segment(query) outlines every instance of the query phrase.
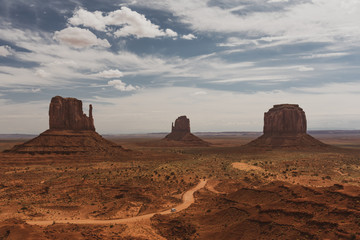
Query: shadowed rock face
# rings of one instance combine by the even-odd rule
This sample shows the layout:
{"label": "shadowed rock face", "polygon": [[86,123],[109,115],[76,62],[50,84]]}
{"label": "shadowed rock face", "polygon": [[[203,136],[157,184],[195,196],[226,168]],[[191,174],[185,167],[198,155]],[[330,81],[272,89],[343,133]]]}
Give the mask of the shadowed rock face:
{"label": "shadowed rock face", "polygon": [[175,124],[176,125],[172,124],[172,132],[186,132],[190,133],[190,120],[185,116],[180,116],[175,120]]}
{"label": "shadowed rock face", "polygon": [[52,98],[49,109],[49,122],[50,128],[37,137],[26,142],[20,145],[15,145],[12,149],[5,151],[9,153],[32,154],[70,154],[93,155],[116,154],[123,151],[122,147],[103,138],[102,136],[95,132],[94,122],[92,114],[92,106],[89,107],[89,118],[84,114],[82,108],[82,101],[75,98],[64,98],[57,96]]}
{"label": "shadowed rock face", "polygon": [[175,141],[191,145],[202,146],[206,146],[209,144],[191,133],[190,130],[190,120],[185,116],[179,116],[175,121],[175,125],[173,122],[172,125],[172,131],[166,136],[164,140],[167,141]]}
{"label": "shadowed rock face", "polygon": [[82,101],[75,98],[62,98],[61,96],[57,96],[52,98],[49,109],[49,128],[52,130],[91,130],[95,131],[94,122],[92,115],[92,105],[89,106],[89,118],[84,114],[82,108]]}
{"label": "shadowed rock face", "polygon": [[280,105],[276,105],[264,114],[264,127],[263,131],[265,135],[273,136],[280,135],[293,135],[302,134],[306,133],[307,124],[306,123],[306,118],[305,113],[302,108],[295,104],[282,104]]}
{"label": "shadowed rock face", "polygon": [[271,147],[269,148],[278,147],[302,148],[313,147],[328,147],[327,145],[319,141],[306,133],[307,129],[307,126],[305,113],[302,108],[295,104],[281,104],[279,105],[274,105],[269,111],[264,114],[264,122],[263,135],[249,143],[245,146],[260,147]]}

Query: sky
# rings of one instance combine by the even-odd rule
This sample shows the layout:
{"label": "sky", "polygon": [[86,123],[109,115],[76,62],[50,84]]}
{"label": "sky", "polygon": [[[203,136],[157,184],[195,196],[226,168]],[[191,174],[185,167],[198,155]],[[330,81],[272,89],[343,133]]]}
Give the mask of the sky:
{"label": "sky", "polygon": [[309,130],[343,129],[360,130],[360,0],[151,0],[0,0],[0,133],[25,133],[36,134],[48,129],[48,108],[52,96],[74,97],[82,100],[85,113],[91,103],[94,108],[93,113],[97,132],[106,134],[169,132],[173,121],[179,116],[185,115],[190,118],[192,131],[210,132],[223,131],[262,131],[264,113],[274,105],[283,103],[298,104],[306,113]]}

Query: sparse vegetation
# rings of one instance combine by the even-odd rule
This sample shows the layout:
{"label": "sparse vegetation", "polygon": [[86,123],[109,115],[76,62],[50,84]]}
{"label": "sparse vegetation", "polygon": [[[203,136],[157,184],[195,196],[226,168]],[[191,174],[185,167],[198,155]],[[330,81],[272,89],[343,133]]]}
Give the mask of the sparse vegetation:
{"label": "sparse vegetation", "polygon": [[[10,212],[12,217],[22,219],[50,219],[55,221],[59,219],[80,219],[86,216],[97,219],[122,218],[155,212],[162,209],[166,209],[179,203],[179,195],[196,184],[201,179],[208,179],[221,182],[224,186],[217,188],[227,192],[232,192],[231,187],[235,189],[245,185],[249,188],[261,186],[274,181],[284,181],[290,183],[299,184],[305,187],[328,186],[346,183],[359,186],[360,169],[358,166],[360,162],[360,155],[355,151],[293,151],[280,150],[251,152],[245,151],[238,147],[243,140],[236,141],[232,139],[231,146],[224,139],[215,138],[214,142],[219,146],[205,147],[191,147],[167,148],[143,146],[135,141],[127,144],[135,153],[117,157],[84,159],[78,156],[22,156],[15,158],[8,156],[1,156],[0,179],[0,215]],[[239,170],[233,167],[234,161],[243,163],[255,168],[250,170]],[[219,211],[209,204],[202,209],[202,214],[213,215]],[[110,225],[107,230],[113,231],[117,230],[126,231],[118,225]],[[230,228],[232,223],[224,223],[223,228]],[[122,144],[125,140],[119,139],[118,143]],[[359,221],[354,220],[354,224],[360,225]],[[218,196],[212,193],[211,198]],[[211,143],[213,139],[205,139]]]}

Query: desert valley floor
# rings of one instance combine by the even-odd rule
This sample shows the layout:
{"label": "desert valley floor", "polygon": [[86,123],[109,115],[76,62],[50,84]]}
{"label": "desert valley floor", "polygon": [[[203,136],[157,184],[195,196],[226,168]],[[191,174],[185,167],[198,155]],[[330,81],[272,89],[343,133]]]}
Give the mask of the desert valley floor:
{"label": "desert valley floor", "polygon": [[[209,146],[185,146],[164,143],[160,141],[164,134],[104,136],[109,140],[121,145],[125,151],[100,155],[22,154],[0,153],[0,239],[360,239],[360,132],[327,131],[310,133],[314,137],[332,146],[328,148],[247,148],[242,146],[260,135],[256,133],[204,133],[199,135]],[[7,139],[3,137],[0,142],[0,152],[28,139],[19,138]],[[168,210],[176,208],[174,212]]]}

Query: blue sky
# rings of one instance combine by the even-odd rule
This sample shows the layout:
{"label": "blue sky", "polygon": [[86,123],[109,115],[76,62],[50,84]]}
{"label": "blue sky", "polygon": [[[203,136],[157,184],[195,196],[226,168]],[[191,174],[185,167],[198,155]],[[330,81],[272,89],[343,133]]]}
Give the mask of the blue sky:
{"label": "blue sky", "polygon": [[181,115],[186,115],[190,118],[192,131],[262,131],[263,113],[275,104],[286,103],[298,103],[306,112],[309,129],[360,129],[360,40],[360,2],[356,0],[207,0],[192,1],[188,0],[124,0],[51,0],[0,0],[0,133],[38,133],[48,128],[48,106],[52,96],[74,97],[83,100],[85,112],[89,103],[94,105],[95,126],[100,133],[131,133],[166,132],[170,130],[171,122]]}

